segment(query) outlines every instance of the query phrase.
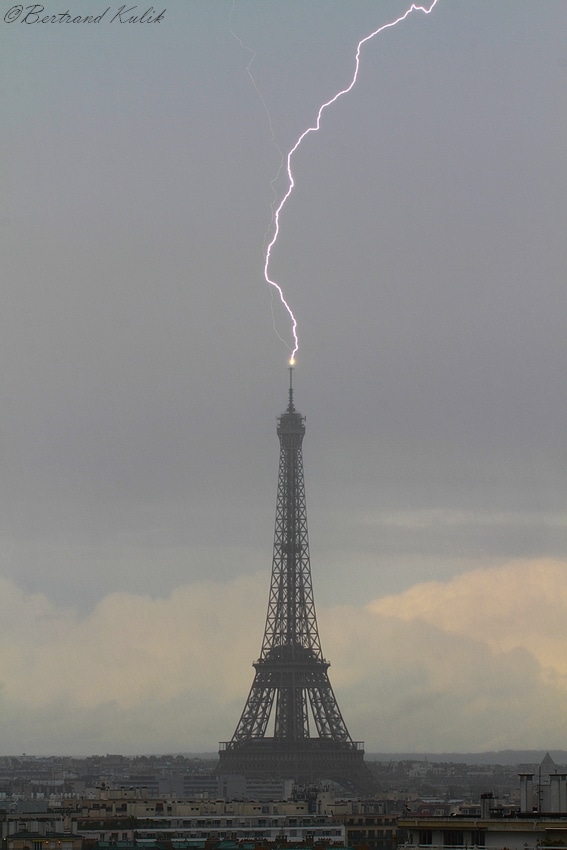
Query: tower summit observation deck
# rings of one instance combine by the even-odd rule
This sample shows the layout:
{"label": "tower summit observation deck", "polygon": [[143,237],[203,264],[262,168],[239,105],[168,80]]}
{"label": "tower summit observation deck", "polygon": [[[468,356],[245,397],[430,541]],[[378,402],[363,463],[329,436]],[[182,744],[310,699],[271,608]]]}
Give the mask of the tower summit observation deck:
{"label": "tower summit observation deck", "polygon": [[362,792],[370,792],[374,786],[373,778],[364,760],[363,744],[351,738],[337,703],[328,675],[329,662],[323,657],[317,624],[311,577],[302,451],[302,443],[305,432],[305,419],[294,407],[292,377],[293,371],[290,366],[289,400],[285,412],[279,416],[277,427],[280,449],[274,544],[269,602],[260,656],[254,664],[256,674],[241,716],[231,740],[220,744],[218,775],[239,774],[248,777],[290,778],[302,784],[331,779]]}

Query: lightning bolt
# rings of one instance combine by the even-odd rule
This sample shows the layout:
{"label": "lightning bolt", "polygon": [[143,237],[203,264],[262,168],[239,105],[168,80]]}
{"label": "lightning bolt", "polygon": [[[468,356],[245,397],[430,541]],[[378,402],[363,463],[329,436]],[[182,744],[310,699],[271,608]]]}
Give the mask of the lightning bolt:
{"label": "lightning bolt", "polygon": [[[252,67],[256,59],[257,53],[254,49],[247,45],[233,28],[233,20],[237,0],[233,0],[228,20],[228,28],[231,35],[239,44],[241,48],[249,54],[249,60],[245,70],[262,106],[267,121],[268,129],[272,145],[279,156],[279,166],[277,172],[270,182],[272,193],[272,200],[270,205],[271,215],[271,223],[273,224],[278,197],[275,186],[285,165],[285,156],[277,142],[273,126],[272,118],[265,99],[252,72]],[[274,310],[274,291],[272,287],[271,311],[273,328],[277,337],[285,346],[290,348],[285,339],[280,335],[277,325]],[[264,233],[262,249],[265,255],[271,230],[271,226]]]}
{"label": "lightning bolt", "polygon": [[[287,155],[286,160],[288,187],[280,202],[273,213],[273,235],[266,248],[264,258],[264,276],[266,281],[277,293],[291,320],[291,329],[293,340],[293,347],[286,344],[291,353],[289,364],[294,365],[299,345],[297,326],[297,320],[284,294],[282,287],[274,280],[270,276],[269,268],[273,250],[277,242],[280,231],[280,220],[281,214],[296,185],[291,166],[293,158],[305,138],[309,135],[319,130],[324,111],[353,89],[358,79],[360,64],[360,55],[363,46],[381,33],[400,24],[415,10],[429,15],[437,4],[438,0],[432,0],[429,6],[413,3],[404,13],[394,20],[383,25],[361,39],[356,47],[354,73],[348,86],[338,92],[330,99],[320,106],[314,124],[303,131]],[[247,71],[250,73],[250,64]]]}

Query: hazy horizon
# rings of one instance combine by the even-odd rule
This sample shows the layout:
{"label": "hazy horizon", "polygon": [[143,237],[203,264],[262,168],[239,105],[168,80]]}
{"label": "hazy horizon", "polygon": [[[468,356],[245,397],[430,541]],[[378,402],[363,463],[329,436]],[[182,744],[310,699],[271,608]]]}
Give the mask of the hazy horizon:
{"label": "hazy horizon", "polygon": [[[548,754],[558,766],[567,764],[567,750],[521,750],[508,749],[497,751],[471,752],[399,752],[393,751],[365,752],[365,761],[432,761],[439,763],[489,764],[508,766],[540,763]],[[51,753],[39,755],[32,753],[18,753],[0,754],[1,758],[48,758],[85,760],[93,758],[107,758],[122,757],[133,760],[140,759],[163,759],[180,757],[205,761],[218,761],[218,752],[185,751],[181,752],[173,751],[155,752],[148,751],[128,754],[120,753]]]}

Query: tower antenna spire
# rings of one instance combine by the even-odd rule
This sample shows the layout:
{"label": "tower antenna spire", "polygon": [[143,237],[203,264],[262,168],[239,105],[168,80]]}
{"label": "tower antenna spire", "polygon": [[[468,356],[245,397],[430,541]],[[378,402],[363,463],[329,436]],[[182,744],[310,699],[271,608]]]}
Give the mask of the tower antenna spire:
{"label": "tower antenna spire", "polygon": [[293,399],[293,384],[292,380],[293,372],[293,364],[289,364],[289,401],[288,408],[289,412],[293,412],[294,408]]}

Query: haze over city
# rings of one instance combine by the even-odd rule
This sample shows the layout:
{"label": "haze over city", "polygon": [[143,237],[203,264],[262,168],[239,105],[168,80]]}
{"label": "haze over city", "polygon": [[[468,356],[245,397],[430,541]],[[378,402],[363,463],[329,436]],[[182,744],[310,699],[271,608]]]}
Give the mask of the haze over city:
{"label": "haze over city", "polygon": [[[4,193],[0,218],[3,262],[1,463],[0,753],[211,752],[233,732],[249,689],[261,641],[270,578],[278,452],[276,417],[286,406],[288,350],[273,331],[270,290],[263,279],[263,253],[280,156],[312,122],[320,105],[351,80],[357,41],[408,8],[404,0],[170,0],[160,24],[8,24],[11,3],[1,3]],[[364,47],[358,85],[330,111],[293,162],[297,186],[285,211],[271,267],[297,315],[300,343],[294,380],[296,408],[307,416],[304,452],[313,580],[320,635],[334,689],[350,731],[371,752],[453,752],[564,747],[567,730],[566,378],[566,160],[567,5],[563,1],[468,3],[440,0],[430,15],[417,13]],[[274,320],[280,337],[291,343],[289,319],[274,300]],[[106,3],[83,0],[80,14],[101,14]]]}

